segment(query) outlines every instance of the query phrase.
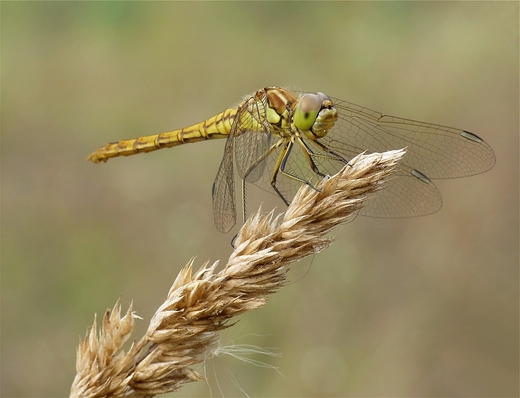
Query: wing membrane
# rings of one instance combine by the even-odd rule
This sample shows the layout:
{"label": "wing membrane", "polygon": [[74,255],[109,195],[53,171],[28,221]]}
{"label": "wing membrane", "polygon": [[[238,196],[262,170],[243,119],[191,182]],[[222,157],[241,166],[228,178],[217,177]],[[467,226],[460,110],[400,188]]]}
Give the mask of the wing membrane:
{"label": "wing membrane", "polygon": [[372,152],[380,152],[392,149],[407,147],[407,153],[403,161],[411,169],[416,169],[433,179],[464,177],[482,173],[492,168],[495,163],[495,155],[487,143],[472,134],[476,139],[469,139],[466,131],[445,126],[411,120],[387,115],[340,100],[336,100],[335,105],[340,115],[335,127],[323,140],[326,145],[339,152],[345,151],[349,146]]}
{"label": "wing membrane", "polygon": [[[257,95],[248,99],[238,114],[226,146],[226,152],[217,176],[214,191],[215,221],[220,230],[232,227],[236,220],[234,186],[232,179],[233,155],[239,177],[269,192],[280,194],[286,203],[290,202],[303,182],[313,186],[321,176],[334,174],[353,157],[362,152],[379,152],[406,147],[407,153],[401,163],[394,178],[385,187],[371,198],[359,214],[376,217],[406,217],[424,215],[436,212],[442,205],[442,199],[439,191],[431,179],[455,178],[479,174],[492,168],[495,162],[495,156],[489,145],[475,135],[463,130],[386,115],[345,101],[332,99],[339,115],[335,125],[327,135],[316,142],[304,136],[296,137],[272,132],[266,116],[267,99]],[[270,185],[274,175],[276,190]]]}
{"label": "wing membrane", "polygon": [[236,211],[235,185],[234,181],[233,160],[233,128],[225,144],[224,154],[215,179],[212,190],[213,211],[215,226],[220,232],[227,233],[236,223],[237,216]]}
{"label": "wing membrane", "polygon": [[268,105],[264,94],[262,97],[256,96],[250,98],[244,105],[238,117],[235,121],[235,134],[234,151],[237,170],[240,177],[250,183],[258,181],[265,171],[265,161],[262,160],[264,155],[269,149],[272,135],[270,126],[267,120],[266,113]]}

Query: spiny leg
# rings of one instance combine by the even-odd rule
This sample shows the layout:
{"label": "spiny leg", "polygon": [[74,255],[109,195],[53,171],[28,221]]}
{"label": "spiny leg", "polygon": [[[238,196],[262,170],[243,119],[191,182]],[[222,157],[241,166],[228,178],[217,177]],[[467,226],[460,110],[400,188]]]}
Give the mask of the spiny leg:
{"label": "spiny leg", "polygon": [[[312,142],[321,148],[323,151],[332,155],[337,158],[334,160],[337,160],[347,165],[350,165],[350,160],[345,159],[344,157],[331,150],[331,149],[317,140],[313,140]],[[306,143],[305,146],[307,147]]]}
{"label": "spiny leg", "polygon": [[[278,174],[279,171],[287,177],[310,186],[313,190],[318,190],[310,181],[286,170],[287,163],[294,145],[294,139],[287,142],[279,156],[271,179],[271,184],[276,193],[281,197],[284,202],[288,205],[290,203],[276,186]],[[348,162],[342,157],[334,153],[317,141],[311,141],[327,153],[321,154],[316,154],[310,146],[300,137],[295,137],[295,138],[303,153],[307,162],[314,173],[323,178],[327,177],[327,175],[321,171],[315,161],[318,158],[326,159],[348,164]]]}
{"label": "spiny leg", "polygon": [[276,186],[276,182],[278,173],[280,169],[281,165],[286,157],[287,153],[290,152],[290,147],[292,146],[292,142],[283,140],[285,144],[281,151],[276,162],[271,179],[271,185],[272,187],[278,195],[284,202],[287,206],[291,205],[281,192]]}
{"label": "spiny leg", "polygon": [[[278,174],[279,171],[287,177],[309,186],[313,189],[317,190],[315,186],[309,181],[301,177],[295,175],[285,170],[286,165],[291,153],[294,144],[294,140],[288,140],[285,142],[285,146],[282,150],[277,160],[271,180],[271,184],[276,193],[277,193],[288,206],[290,203],[285,197],[281,191],[276,186]],[[323,177],[326,177],[322,173],[321,174],[312,160],[308,151],[304,150],[306,158],[314,172]]]}
{"label": "spiny leg", "polygon": [[[274,151],[284,143],[284,139],[280,139],[274,144],[260,157],[252,164],[248,168],[245,173],[242,179],[242,192],[243,216],[244,224],[247,217],[246,194],[246,185],[247,179],[251,172],[258,166]],[[283,201],[288,205],[288,203],[280,192],[274,188]]]}
{"label": "spiny leg", "polygon": [[318,167],[315,163],[313,159],[313,155],[315,157],[320,156],[315,154],[311,148],[299,137],[298,138],[298,143],[302,149],[305,154],[307,161],[314,172],[321,177],[325,177],[326,175],[321,172]]}

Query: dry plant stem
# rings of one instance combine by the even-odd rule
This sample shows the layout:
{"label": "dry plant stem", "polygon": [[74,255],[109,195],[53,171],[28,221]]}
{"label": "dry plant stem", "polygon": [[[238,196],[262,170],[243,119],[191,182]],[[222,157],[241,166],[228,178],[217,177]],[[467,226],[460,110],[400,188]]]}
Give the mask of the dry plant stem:
{"label": "dry plant stem", "polygon": [[246,311],[261,307],[266,303],[268,295],[283,286],[290,263],[319,252],[331,244],[332,239],[323,236],[335,226],[345,221],[359,210],[367,196],[383,187],[382,182],[387,180],[404,154],[404,149],[377,154],[359,155],[337,174],[319,183],[317,191],[305,185],[300,189],[283,218],[256,214],[249,219],[241,229],[235,241],[236,247],[224,269],[216,274],[217,262],[210,266],[206,263],[193,275],[193,260],[179,273],[165,301],[153,316],[146,334],[139,342],[133,344],[125,355],[122,344],[129,339],[134,323],[132,306],[122,318],[119,303],[104,315],[102,330],[97,335],[96,321],[77,351],[77,374],[71,389],[71,397],[148,397],[177,390],[185,383],[202,379],[191,367],[212,353],[219,339],[218,331],[228,327],[231,318]]}

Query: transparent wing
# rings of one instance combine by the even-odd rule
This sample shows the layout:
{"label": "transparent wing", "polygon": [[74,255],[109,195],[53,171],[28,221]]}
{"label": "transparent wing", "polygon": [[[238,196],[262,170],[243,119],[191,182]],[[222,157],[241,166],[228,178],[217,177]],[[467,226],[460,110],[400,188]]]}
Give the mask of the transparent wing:
{"label": "transparent wing", "polygon": [[[236,216],[233,177],[233,155],[239,176],[269,192],[279,194],[287,204],[291,201],[298,188],[304,183],[314,186],[319,178],[335,173],[356,155],[362,152],[383,152],[390,149],[407,148],[407,153],[400,165],[395,177],[385,187],[370,198],[361,214],[376,217],[406,217],[430,214],[440,209],[442,202],[441,194],[431,179],[464,177],[484,172],[492,168],[495,162],[495,155],[487,143],[474,134],[463,130],[390,116],[340,100],[333,100],[339,116],[335,126],[327,135],[316,142],[303,137],[299,138],[271,131],[266,116],[267,103],[265,98],[255,96],[246,101],[238,114],[226,146],[226,151],[214,187],[215,221],[219,230],[228,230],[235,224]],[[271,186],[274,180],[275,189]]]}
{"label": "transparent wing", "polygon": [[366,216],[386,218],[397,218],[418,216],[430,214],[434,213],[442,208],[442,198],[438,189],[432,181],[422,174],[416,175],[416,171],[411,170],[407,165],[400,165],[400,170],[382,189],[369,198],[364,207],[360,210],[360,214]]}
{"label": "transparent wing", "polygon": [[416,169],[431,179],[453,178],[469,176],[485,172],[493,167],[495,163],[495,154],[488,144],[474,134],[463,130],[386,115],[338,99],[334,99],[339,115],[335,128],[321,141],[334,150],[342,153],[352,147],[371,152],[380,152],[392,149],[407,147],[407,152],[403,163],[411,169]]}
{"label": "transparent wing", "polygon": [[360,214],[376,217],[406,217],[430,214],[439,210],[442,205],[441,195],[431,179],[454,178],[475,175],[491,169],[495,163],[495,154],[487,143],[474,134],[463,130],[390,116],[340,100],[335,99],[335,105],[338,110],[339,117],[334,128],[319,141],[333,152],[348,160],[362,151],[377,152],[406,147],[407,152],[394,179],[381,191],[368,201],[366,207],[361,210]]}
{"label": "transparent wing", "polygon": [[272,137],[269,124],[267,120],[266,113],[268,105],[265,96],[260,97],[255,96],[249,99],[244,105],[235,122],[236,129],[234,133],[234,147],[235,161],[238,173],[240,177],[250,183],[256,182],[264,174],[265,168],[265,155],[269,148]]}
{"label": "transparent wing", "polygon": [[233,128],[225,144],[224,154],[213,185],[212,191],[213,211],[215,226],[220,232],[227,233],[236,223],[237,216],[236,213],[236,206],[233,163]]}
{"label": "transparent wing", "polygon": [[[237,216],[233,166],[236,165],[238,175],[247,182],[255,183],[265,172],[265,155],[268,150],[271,137],[270,126],[266,117],[267,102],[265,97],[253,96],[241,105],[234,119],[230,134],[227,140],[222,160],[213,187],[213,200],[214,220],[218,230],[225,233],[235,225]],[[245,196],[243,200],[245,206]]]}

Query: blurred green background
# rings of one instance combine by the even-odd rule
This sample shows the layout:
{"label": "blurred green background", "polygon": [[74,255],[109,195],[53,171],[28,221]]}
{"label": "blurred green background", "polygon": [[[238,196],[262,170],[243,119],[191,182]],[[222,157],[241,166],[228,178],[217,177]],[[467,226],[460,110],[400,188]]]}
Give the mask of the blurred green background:
{"label": "blurred green background", "polygon": [[84,161],[90,152],[109,141],[153,134],[198,122],[219,112],[260,87],[277,85],[322,92],[389,114],[463,128],[485,137],[497,154],[497,165],[488,173],[471,178],[438,182],[444,201],[443,209],[433,216],[389,221],[362,217],[333,231],[338,241],[326,251],[293,267],[290,284],[272,297],[266,307],[243,316],[240,322],[223,334],[223,344],[252,344],[281,353],[281,357],[252,356],[281,371],[245,364],[231,357],[220,357],[197,368],[209,379],[183,387],[178,396],[518,396],[518,368],[519,108],[519,4],[515,2],[421,2],[359,3],[271,2],[267,3],[95,2],[1,2],[1,120],[2,280],[1,380],[2,396],[67,396],[75,372],[75,348],[89,325],[120,297],[126,307],[133,299],[139,320],[135,337],[140,337],[182,266],[195,254],[199,265],[206,259],[227,261],[231,235],[222,235],[213,227],[210,188],[222,155],[224,140],[184,146],[95,165]]}

